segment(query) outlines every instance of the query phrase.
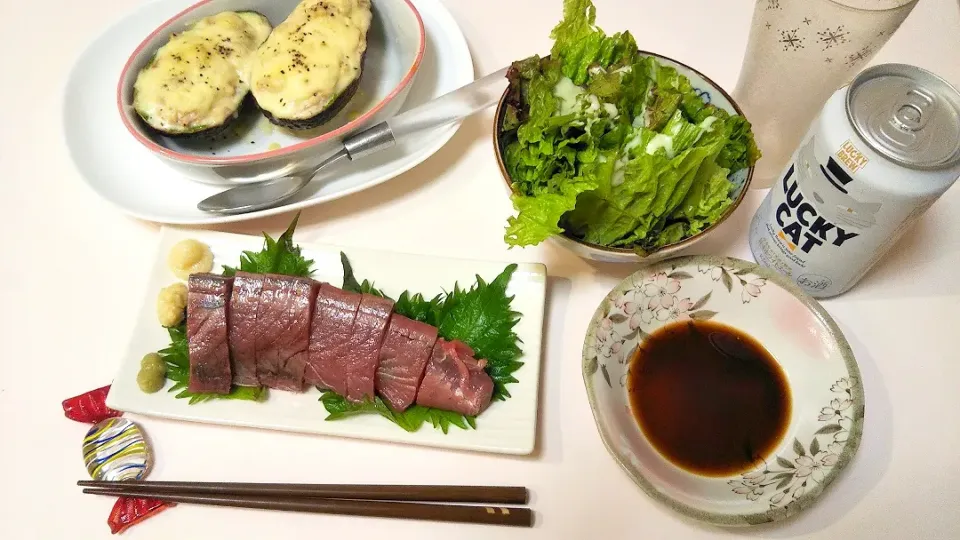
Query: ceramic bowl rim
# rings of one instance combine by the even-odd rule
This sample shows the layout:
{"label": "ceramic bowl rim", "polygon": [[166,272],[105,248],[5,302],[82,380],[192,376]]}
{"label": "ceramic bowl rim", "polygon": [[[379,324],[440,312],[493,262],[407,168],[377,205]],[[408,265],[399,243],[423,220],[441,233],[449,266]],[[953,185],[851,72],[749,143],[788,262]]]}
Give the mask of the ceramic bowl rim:
{"label": "ceramic bowl rim", "polygon": [[[736,210],[746,196],[753,178],[756,164],[747,167],[747,175],[740,193],[721,218],[696,234],[674,243],[665,245],[649,255],[661,253],[668,249],[672,252],[688,247],[705,236],[728,219]],[[494,153],[500,173],[510,192],[514,194],[511,177],[506,168],[503,158],[500,131],[504,116],[506,100],[510,90],[509,86],[501,96],[494,115],[493,136]],[[722,94],[731,104],[736,111],[738,115],[746,117],[741,108],[729,93],[711,79],[698,70],[684,63],[664,55],[639,49],[638,54],[670,61],[695,73],[714,89]],[[589,243],[571,236],[565,232],[558,235],[587,249],[615,255],[632,255],[643,261],[647,257],[641,257],[632,249],[628,248],[610,247]]]}
{"label": "ceramic bowl rim", "polygon": [[752,262],[733,257],[716,255],[686,255],[664,259],[639,269],[617,283],[599,303],[591,318],[584,336],[581,364],[581,373],[595,425],[603,443],[608,452],[626,474],[650,497],[689,518],[716,525],[727,526],[744,526],[781,521],[805,509],[819,497],[849,464],[857,452],[862,438],[864,414],[854,417],[848,439],[836,463],[825,476],[819,490],[812,490],[805,493],[798,499],[797,509],[792,512],[782,509],[746,514],[728,514],[706,511],[681,502],[663,492],[640,471],[620,457],[614,446],[617,432],[611,433],[604,429],[593,383],[593,377],[598,368],[595,354],[592,358],[589,354],[589,338],[604,316],[604,306],[613,301],[614,296],[625,283],[633,283],[640,275],[648,275],[664,265],[724,264],[737,269],[745,269],[773,283],[801,302],[823,325],[836,345],[852,383],[851,392],[855,404],[858,400],[862,408],[861,413],[865,412],[865,399],[861,374],[853,351],[839,326],[822,305],[792,282],[775,271]]}
{"label": "ceramic bowl rim", "polygon": [[128,73],[139,58],[150,41],[189,14],[214,0],[202,0],[189,6],[165,21],[141,41],[128,58],[121,71],[116,88],[116,105],[125,128],[135,139],[152,152],[174,161],[194,165],[216,166],[233,165],[248,165],[293,154],[334,140],[354,130],[375,115],[409,86],[420,67],[425,53],[426,41],[425,29],[421,15],[411,0],[401,0],[415,17],[418,25],[418,47],[416,55],[410,67],[398,84],[382,99],[363,114],[339,128],[288,147],[240,156],[225,157],[199,156],[175,151],[153,141],[134,125],[133,113],[129,113],[123,99],[124,82]]}

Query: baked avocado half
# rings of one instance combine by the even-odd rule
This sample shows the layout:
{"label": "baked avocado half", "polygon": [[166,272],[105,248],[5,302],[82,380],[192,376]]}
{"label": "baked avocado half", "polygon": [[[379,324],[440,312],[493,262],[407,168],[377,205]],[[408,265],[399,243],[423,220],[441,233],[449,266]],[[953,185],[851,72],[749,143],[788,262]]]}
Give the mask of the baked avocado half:
{"label": "baked avocado half", "polygon": [[266,117],[275,124],[292,129],[310,129],[321,125],[333,118],[349,101],[359,87],[372,17],[370,0],[303,0],[284,21],[277,26],[256,53],[252,71],[252,94],[258,106]]}
{"label": "baked avocado half", "polygon": [[133,105],[137,113],[150,128],[169,136],[212,134],[225,128],[237,117],[250,90],[251,63],[259,46],[268,38],[272,28],[267,18],[261,14],[249,11],[223,12],[198,20],[181,33],[171,35],[170,40],[159,49],[149,64],[139,72],[133,88]]}

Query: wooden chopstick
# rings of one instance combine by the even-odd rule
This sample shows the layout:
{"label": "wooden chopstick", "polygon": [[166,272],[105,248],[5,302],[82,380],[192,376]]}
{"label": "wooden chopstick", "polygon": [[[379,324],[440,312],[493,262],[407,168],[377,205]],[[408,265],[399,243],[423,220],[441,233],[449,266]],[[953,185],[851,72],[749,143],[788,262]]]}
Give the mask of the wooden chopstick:
{"label": "wooden chopstick", "polygon": [[134,492],[128,490],[85,488],[82,493],[116,496],[135,496],[152,498],[170,502],[244,508],[374,517],[381,517],[513,526],[531,527],[533,523],[533,512],[527,507],[472,506],[406,502],[320,498],[295,498],[271,496],[181,494],[159,491],[145,490]]}
{"label": "wooden chopstick", "polygon": [[272,497],[328,498],[397,501],[445,502],[456,503],[523,504],[528,503],[528,491],[525,487],[503,486],[410,485],[357,485],[203,482],[161,481],[128,481],[120,482],[98,481],[79,481],[78,485],[82,487],[117,490],[132,494],[148,491],[159,493],[227,496],[232,495]]}

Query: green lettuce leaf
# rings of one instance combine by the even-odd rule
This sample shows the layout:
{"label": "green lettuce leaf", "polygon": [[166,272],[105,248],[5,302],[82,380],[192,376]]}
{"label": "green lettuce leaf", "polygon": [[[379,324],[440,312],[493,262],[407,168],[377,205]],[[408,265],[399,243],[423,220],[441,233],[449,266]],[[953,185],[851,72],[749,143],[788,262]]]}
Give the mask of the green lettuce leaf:
{"label": "green lettuce leaf", "polygon": [[654,86],[651,92],[651,101],[647,114],[647,127],[655,131],[661,131],[666,125],[677,110],[681,101],[681,94],[676,91],[658,86]]}
{"label": "green lettuce leaf", "polygon": [[669,225],[660,231],[657,236],[654,245],[658,247],[678,242],[687,235],[688,224],[683,222],[674,222]]}
{"label": "green lettuce leaf", "polygon": [[607,36],[595,26],[596,10],[591,0],[564,0],[564,19],[551,31],[551,38],[555,40],[551,52],[551,57],[558,59],[563,63],[563,74],[572,80],[577,86],[587,82],[590,66],[606,67],[624,65],[629,65],[637,52],[637,46],[634,37],[628,32],[618,33],[611,37]]}
{"label": "green lettuce leaf", "polygon": [[686,120],[681,112],[677,110],[670,119],[663,130],[663,134],[670,136],[672,141],[671,147],[674,154],[680,153],[692,147],[699,141],[705,130],[698,125],[690,123]]}
{"label": "green lettuce leaf", "polygon": [[[728,178],[729,170],[720,166],[715,162],[704,164],[698,173],[698,178],[681,203],[670,216],[671,220],[677,221],[684,220],[687,224],[685,231],[689,234],[696,234],[720,218],[732,203],[730,195],[735,186]],[[662,239],[657,239],[660,245],[673,242],[666,242]]]}
{"label": "green lettuce leaf", "polygon": [[582,193],[596,188],[597,184],[588,180],[568,181],[562,184],[560,193],[546,193],[536,196],[529,196],[514,194],[511,198],[518,215],[509,218],[505,237],[506,242],[511,246],[535,245],[555,234],[559,234],[564,231],[558,224],[562,216],[576,207],[578,196]]}
{"label": "green lettuce leaf", "polygon": [[751,124],[747,119],[741,116],[731,116],[726,123],[728,142],[719,155],[718,160],[719,165],[732,171],[743,169],[753,165],[761,156],[761,152],[757,146],[751,130]]}

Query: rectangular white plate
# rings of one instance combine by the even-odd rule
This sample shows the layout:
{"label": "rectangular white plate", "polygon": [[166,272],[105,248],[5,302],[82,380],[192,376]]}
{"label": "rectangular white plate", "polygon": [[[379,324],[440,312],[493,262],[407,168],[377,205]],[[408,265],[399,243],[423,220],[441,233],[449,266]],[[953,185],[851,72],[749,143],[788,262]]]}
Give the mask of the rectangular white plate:
{"label": "rectangular white plate", "polygon": [[[505,401],[497,401],[477,417],[477,430],[465,430],[452,426],[447,434],[426,424],[417,432],[409,433],[378,415],[365,415],[334,421],[325,421],[326,411],[319,401],[320,392],[313,388],[301,394],[271,390],[267,401],[218,400],[192,405],[185,399],[176,399],[166,388],[154,394],[143,393],[135,383],[140,361],[144,354],[164,348],[169,342],[166,330],[158,322],[155,309],[158,290],[178,280],[166,266],[167,253],[175,243],[186,238],[194,238],[209,245],[214,255],[214,272],[222,271],[222,265],[238,266],[242,250],[259,251],[264,243],[262,237],[164,227],[131,340],[107,399],[107,406],[121,411],[188,421],[397,442],[439,447],[524,455],[533,452],[535,443],[542,332],[545,299],[546,269],[543,264],[519,264],[508,287],[508,294],[515,296],[511,306],[523,315],[514,329],[522,341],[523,365],[514,375],[520,381],[508,386],[512,397]],[[405,289],[430,296],[453,288],[455,282],[466,288],[474,284],[477,273],[487,282],[492,281],[509,263],[469,260],[296,242],[296,233],[293,241],[299,244],[305,257],[314,260],[314,278],[339,286],[342,282],[341,250],[347,255],[359,280],[370,279],[387,294],[395,298]]]}

